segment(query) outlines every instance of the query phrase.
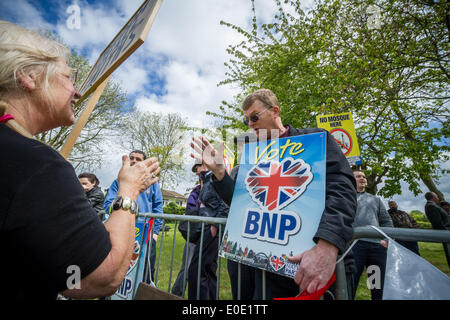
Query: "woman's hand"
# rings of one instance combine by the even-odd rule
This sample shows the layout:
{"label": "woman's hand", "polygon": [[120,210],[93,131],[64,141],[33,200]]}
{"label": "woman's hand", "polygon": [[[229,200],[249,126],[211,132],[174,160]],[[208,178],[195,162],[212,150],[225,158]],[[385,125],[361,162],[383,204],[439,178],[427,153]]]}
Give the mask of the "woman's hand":
{"label": "woman's hand", "polygon": [[159,163],[155,157],[149,158],[143,161],[138,162],[134,165],[130,167],[130,158],[125,154],[122,158],[122,166],[119,172],[118,177],[118,181],[121,193],[126,193],[134,199],[136,199],[139,194],[158,181],[158,177],[157,176],[160,171]]}

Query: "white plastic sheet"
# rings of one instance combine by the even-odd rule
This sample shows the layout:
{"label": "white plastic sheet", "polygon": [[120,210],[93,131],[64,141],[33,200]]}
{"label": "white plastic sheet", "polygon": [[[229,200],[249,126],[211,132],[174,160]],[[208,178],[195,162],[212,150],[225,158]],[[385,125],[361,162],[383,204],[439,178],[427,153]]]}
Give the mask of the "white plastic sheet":
{"label": "white plastic sheet", "polygon": [[450,300],[450,278],[444,273],[427,261],[391,239],[390,238],[387,253],[386,269],[383,293],[383,300]]}

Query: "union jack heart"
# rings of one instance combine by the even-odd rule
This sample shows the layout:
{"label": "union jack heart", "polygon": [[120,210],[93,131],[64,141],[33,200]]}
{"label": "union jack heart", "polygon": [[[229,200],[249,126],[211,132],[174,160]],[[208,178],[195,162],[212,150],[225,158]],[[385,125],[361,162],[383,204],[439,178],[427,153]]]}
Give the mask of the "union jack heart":
{"label": "union jack heart", "polygon": [[281,269],[285,266],[285,260],[283,257],[273,256],[272,255],[270,262],[271,267],[276,271],[280,270]]}
{"label": "union jack heart", "polygon": [[313,176],[310,165],[305,162],[301,159],[294,159],[289,157],[280,162],[276,161],[262,162],[255,165],[248,171],[245,181],[247,189],[253,200],[259,205],[261,209],[271,211],[285,207],[300,196],[305,191],[308,184],[313,180]]}

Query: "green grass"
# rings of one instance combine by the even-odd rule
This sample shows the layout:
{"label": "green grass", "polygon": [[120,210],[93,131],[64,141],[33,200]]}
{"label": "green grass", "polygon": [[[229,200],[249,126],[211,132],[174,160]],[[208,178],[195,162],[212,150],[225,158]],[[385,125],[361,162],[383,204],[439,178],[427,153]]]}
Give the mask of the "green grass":
{"label": "green grass", "polygon": [[[172,273],[170,276],[170,269],[172,258],[172,250],[174,234],[174,223],[165,224],[170,227],[170,231],[166,232],[164,235],[163,247],[161,253],[161,259],[158,271],[158,260],[162,238],[162,233],[159,235],[157,244],[156,265],[155,279],[157,287],[167,292],[169,288],[169,278],[171,283],[170,287],[170,291],[174,284],[182,263],[182,257],[185,241],[178,229],[175,239],[175,247],[173,255],[173,260]],[[218,260],[220,271],[219,296],[219,300],[232,300],[230,280],[227,270],[227,260],[219,257]],[[187,299],[187,288],[186,290],[185,298]]]}
{"label": "green grass", "polygon": [[[442,243],[433,243],[419,242],[419,250],[421,257],[428,261],[440,270],[450,276],[450,269],[448,266],[443,249]],[[366,283],[367,279],[367,274],[364,272],[361,277],[356,294],[355,300],[370,300],[371,298],[370,291],[367,287]]]}
{"label": "green grass", "polygon": [[[165,233],[159,269],[155,274],[155,280],[157,280],[157,287],[167,292],[169,288],[170,269],[172,254],[172,250],[174,231],[174,223],[165,224],[171,227],[169,232]],[[441,243],[431,243],[419,242],[419,248],[421,257],[428,261],[446,274],[450,276],[450,270],[447,264]],[[219,257],[220,265],[220,273],[219,296],[219,300],[232,300],[230,281],[227,270],[227,260]],[[181,266],[182,255],[185,241],[177,229],[177,234],[175,240],[175,248],[173,256],[173,263],[170,289],[172,288]],[[367,274],[364,272],[360,280],[356,294],[355,300],[371,300],[370,291],[366,286]],[[157,251],[157,262],[162,238],[162,234],[158,236]],[[188,298],[186,293],[185,298]]]}

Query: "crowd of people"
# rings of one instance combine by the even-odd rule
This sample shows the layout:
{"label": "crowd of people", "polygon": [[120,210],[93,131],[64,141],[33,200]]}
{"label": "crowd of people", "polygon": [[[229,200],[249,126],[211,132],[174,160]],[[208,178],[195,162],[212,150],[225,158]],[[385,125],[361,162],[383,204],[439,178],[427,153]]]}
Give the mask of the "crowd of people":
{"label": "crowd of people", "polygon": [[[0,178],[0,247],[6,260],[14,261],[15,269],[1,263],[1,273],[10,275],[4,281],[1,299],[26,299],[29,292],[29,279],[34,279],[33,287],[39,288],[40,294],[32,298],[54,299],[58,293],[71,298],[80,299],[110,296],[117,290],[127,271],[134,245],[136,215],[140,212],[163,213],[162,192],[158,183],[159,162],[138,149],[122,157],[122,167],[105,196],[99,186],[99,179],[92,173],[83,173],[77,176],[71,164],[53,149],[33,138],[37,134],[58,127],[71,125],[75,122],[73,106],[81,96],[73,84],[74,70],[67,66],[70,52],[58,43],[7,22],[0,21],[0,147],[6,156],[0,158],[3,173]],[[363,171],[352,169],[337,143],[327,131],[317,128],[296,128],[282,122],[277,98],[271,90],[260,89],[247,96],[241,104],[245,122],[258,139],[273,139],[322,132],[326,134],[326,170],[325,205],[318,228],[313,238],[315,245],[305,252],[296,252],[287,259],[300,264],[293,279],[267,272],[264,285],[261,269],[242,265],[239,282],[236,262],[228,261],[233,299],[237,298],[237,287],[242,288],[241,299],[270,299],[296,296],[302,291],[312,293],[325,286],[335,271],[336,259],[347,251],[355,227],[371,225],[384,227],[419,228],[415,220],[391,201],[387,212],[380,198],[365,192],[367,181]],[[191,144],[196,165],[191,169],[198,177],[198,183],[190,193],[186,214],[208,217],[227,217],[239,169],[238,165],[228,174],[223,159],[223,144],[216,150],[205,137],[195,137]],[[218,227],[212,224],[204,224],[202,241],[197,237],[186,239],[183,255],[183,262],[172,292],[183,297],[187,282],[189,299],[215,299],[217,287]],[[344,257],[347,288],[350,300],[354,298],[361,274],[369,265],[378,265],[384,280],[387,240],[361,239]],[[434,229],[449,230],[448,203],[440,201],[435,193],[427,192],[425,212]],[[156,244],[162,223],[162,219],[150,219],[149,224],[152,231],[146,241],[150,248],[150,265],[145,273],[145,282],[152,283],[155,268]],[[70,266],[77,266],[81,273],[79,286],[68,286]],[[382,299],[382,286],[371,290],[372,299]],[[417,242],[400,242],[419,255]],[[331,298],[336,292],[334,284],[329,290]],[[192,236],[199,231],[192,228]]]}

